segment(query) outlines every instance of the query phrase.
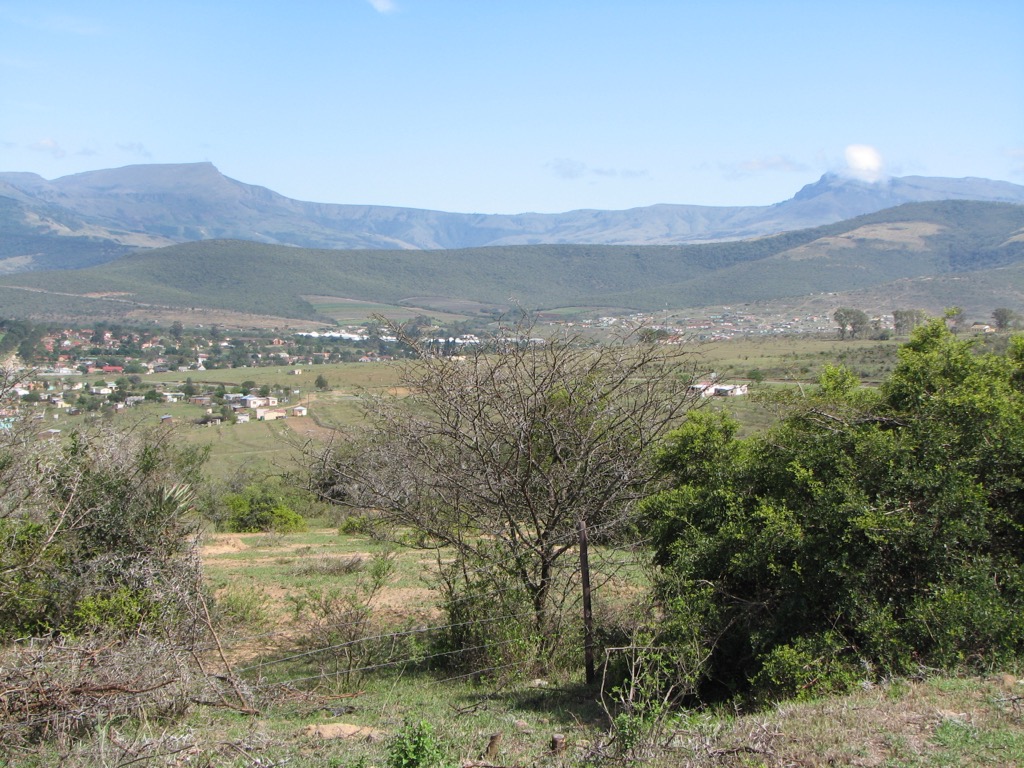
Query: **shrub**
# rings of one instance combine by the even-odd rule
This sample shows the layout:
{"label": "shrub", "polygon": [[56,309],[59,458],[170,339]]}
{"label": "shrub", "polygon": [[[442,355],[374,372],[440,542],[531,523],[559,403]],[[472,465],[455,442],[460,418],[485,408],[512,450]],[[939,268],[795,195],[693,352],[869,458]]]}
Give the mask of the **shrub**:
{"label": "shrub", "polygon": [[198,530],[193,510],[198,470],[206,454],[179,449],[142,431],[125,433],[105,425],[71,433],[65,441],[42,444],[11,432],[0,436],[0,497],[0,639],[65,631],[80,633],[96,629],[130,632],[158,629],[184,638],[199,630],[194,607],[201,597]]}
{"label": "shrub", "polygon": [[444,751],[431,724],[422,720],[416,723],[406,722],[400,731],[393,737],[388,746],[388,768],[429,768],[440,763],[444,756]]}
{"label": "shrub", "polygon": [[224,525],[227,531],[242,533],[267,532],[286,533],[302,531],[307,527],[304,518],[279,499],[261,487],[251,487],[241,494],[227,494],[222,501],[228,510],[224,518]]}
{"label": "shrub", "polygon": [[791,413],[769,432],[739,441],[730,423],[700,414],[671,436],[661,462],[676,486],[647,500],[644,510],[655,533],[660,590],[668,634],[690,623],[699,627],[707,645],[706,692],[728,693],[750,691],[775,697],[844,689],[860,676],[915,673],[922,664],[948,670],[981,669],[1024,653],[1024,529],[1019,515],[1024,479],[1024,339],[1013,339],[1005,356],[974,353],[970,342],[957,340],[940,320],[918,328],[899,354],[899,364],[878,390],[861,389],[853,376],[842,369],[826,368],[816,392],[790,402]]}

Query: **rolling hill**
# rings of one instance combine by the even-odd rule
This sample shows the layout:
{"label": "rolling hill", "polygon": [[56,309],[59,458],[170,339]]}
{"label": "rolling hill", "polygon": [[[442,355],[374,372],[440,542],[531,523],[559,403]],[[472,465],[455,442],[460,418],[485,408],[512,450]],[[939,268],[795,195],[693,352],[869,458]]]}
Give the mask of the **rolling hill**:
{"label": "rolling hill", "polygon": [[830,174],[800,190],[793,198],[770,206],[728,207],[665,204],[622,211],[581,210],[555,214],[484,215],[380,206],[323,204],[293,200],[261,187],[226,178],[210,162],[172,165],[140,165],[77,174],[49,181],[30,173],[0,173],[0,272],[80,267],[114,260],[129,250],[205,240],[228,239],[320,249],[460,249],[492,246],[554,244],[618,245],[660,245],[737,240],[819,226],[907,203],[953,199],[1024,204],[1024,186],[981,179],[893,178],[870,184]]}
{"label": "rolling hill", "polygon": [[[44,314],[96,312],[101,302],[104,313],[141,307],[205,307],[315,321],[321,319],[307,297],[324,296],[443,309],[461,301],[503,307],[515,303],[533,309],[579,306],[621,307],[647,310],[775,300],[821,293],[889,291],[903,281],[918,281],[915,306],[930,308],[926,282],[943,289],[937,308],[954,303],[990,312],[993,306],[1024,307],[1017,276],[1024,262],[1024,205],[964,201],[908,204],[834,224],[743,241],[687,245],[633,246],[599,245],[534,245],[424,251],[307,249],[234,240],[205,240],[132,253],[110,263],[85,269],[22,273],[0,279],[0,300],[19,314],[41,315],[30,306],[46,307]],[[991,296],[971,288],[973,280],[1010,292],[995,305]]]}

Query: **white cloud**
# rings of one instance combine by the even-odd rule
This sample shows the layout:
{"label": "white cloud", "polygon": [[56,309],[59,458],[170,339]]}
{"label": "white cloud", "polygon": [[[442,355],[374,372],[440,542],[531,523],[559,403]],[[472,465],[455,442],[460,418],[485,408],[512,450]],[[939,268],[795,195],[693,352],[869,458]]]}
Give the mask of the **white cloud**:
{"label": "white cloud", "polygon": [[67,154],[65,150],[61,147],[57,141],[51,138],[44,138],[29,146],[31,150],[50,154],[53,158],[58,159],[64,158]]}
{"label": "white cloud", "polygon": [[383,14],[392,13],[397,11],[397,6],[394,0],[368,0],[371,6],[378,12]]}
{"label": "white cloud", "polygon": [[557,158],[544,165],[547,169],[551,170],[557,177],[569,180],[579,179],[588,176],[595,176],[609,178],[633,179],[647,176],[647,171],[643,169],[591,168],[581,161],[568,158]]}
{"label": "white cloud", "polygon": [[871,146],[860,144],[854,144],[846,147],[844,152],[846,164],[843,174],[865,182],[876,182],[885,178],[884,165],[882,157],[878,150]]}
{"label": "white cloud", "polygon": [[627,179],[641,178],[647,176],[647,171],[642,169],[633,169],[595,168],[592,172],[594,175]]}
{"label": "white cloud", "polygon": [[587,172],[587,167],[585,163],[575,160],[567,158],[557,158],[545,164],[547,168],[553,171],[554,174],[560,178],[567,179],[577,179],[583,177]]}
{"label": "white cloud", "polygon": [[732,164],[723,164],[719,166],[728,178],[737,179],[746,178],[754,174],[779,172],[784,173],[802,173],[808,171],[808,166],[783,155],[776,155],[767,157],[751,159]]}
{"label": "white cloud", "polygon": [[121,151],[137,155],[147,159],[152,158],[152,154],[148,150],[141,142],[128,142],[126,143],[119,143],[115,145]]}

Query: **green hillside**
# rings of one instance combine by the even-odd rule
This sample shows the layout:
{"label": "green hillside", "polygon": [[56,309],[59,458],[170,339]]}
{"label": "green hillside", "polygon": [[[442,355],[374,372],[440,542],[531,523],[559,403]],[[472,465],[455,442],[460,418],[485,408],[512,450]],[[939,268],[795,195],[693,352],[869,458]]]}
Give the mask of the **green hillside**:
{"label": "green hillside", "polygon": [[[5,277],[0,284],[74,295],[97,293],[115,294],[126,307],[132,302],[169,307],[201,307],[317,320],[317,311],[305,296],[331,296],[395,304],[411,299],[431,308],[422,297],[435,297],[434,305],[453,299],[505,306],[515,302],[530,308],[574,306],[615,306],[648,309],[769,300],[817,293],[866,290],[901,280],[956,274],[963,276],[1024,261],[1024,206],[958,201],[906,205],[832,225],[740,242],[673,246],[542,245],[427,251],[315,250],[228,240],[195,242],[131,254],[111,263],[86,269],[27,273]],[[66,295],[61,301],[69,308],[73,303]],[[32,302],[22,295],[18,303]]]}

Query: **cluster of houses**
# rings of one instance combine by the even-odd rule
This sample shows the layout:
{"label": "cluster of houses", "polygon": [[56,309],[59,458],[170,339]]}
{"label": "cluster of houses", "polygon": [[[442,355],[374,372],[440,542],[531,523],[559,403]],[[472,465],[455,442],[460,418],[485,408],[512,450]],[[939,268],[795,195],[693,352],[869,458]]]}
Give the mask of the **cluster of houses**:
{"label": "cluster of houses", "polygon": [[[231,408],[233,420],[237,423],[247,423],[253,420],[260,421],[270,421],[292,417],[304,417],[308,415],[308,408],[302,404],[284,407],[276,396],[235,393],[226,393],[219,398],[223,405]],[[206,416],[199,422],[208,426],[214,426],[223,423],[224,417],[221,412],[214,410],[215,396],[210,393],[188,396],[182,392],[163,392],[164,402],[171,403],[187,402],[192,405],[206,407]],[[161,423],[171,423],[174,419],[173,415],[166,414],[160,417]],[[126,403],[134,398],[128,397]]]}
{"label": "cluster of houses", "polygon": [[[122,398],[108,399],[120,390],[116,381],[98,381],[92,384],[80,381],[63,382],[52,380],[26,379],[7,390],[4,402],[0,404],[0,429],[10,429],[17,420],[28,418],[35,422],[60,418],[60,413],[73,417],[82,413],[82,394],[104,399],[104,408],[118,412],[148,402],[159,402],[167,404],[188,404],[205,408],[205,416],[198,421],[208,426],[222,424],[227,417],[239,424],[254,421],[269,421],[291,417],[304,417],[308,415],[308,408],[302,404],[289,406],[283,404],[277,396],[246,393],[212,393],[194,394],[178,391],[150,389],[144,394],[127,394]],[[60,429],[46,429],[39,433],[40,439],[52,439],[60,435]],[[174,423],[175,416],[166,412],[159,420],[165,424]]]}
{"label": "cluster of houses", "polygon": [[743,396],[749,393],[749,384],[723,384],[713,381],[700,381],[690,385],[688,388],[691,394],[699,395],[701,398],[714,396],[721,397],[730,397]]}

